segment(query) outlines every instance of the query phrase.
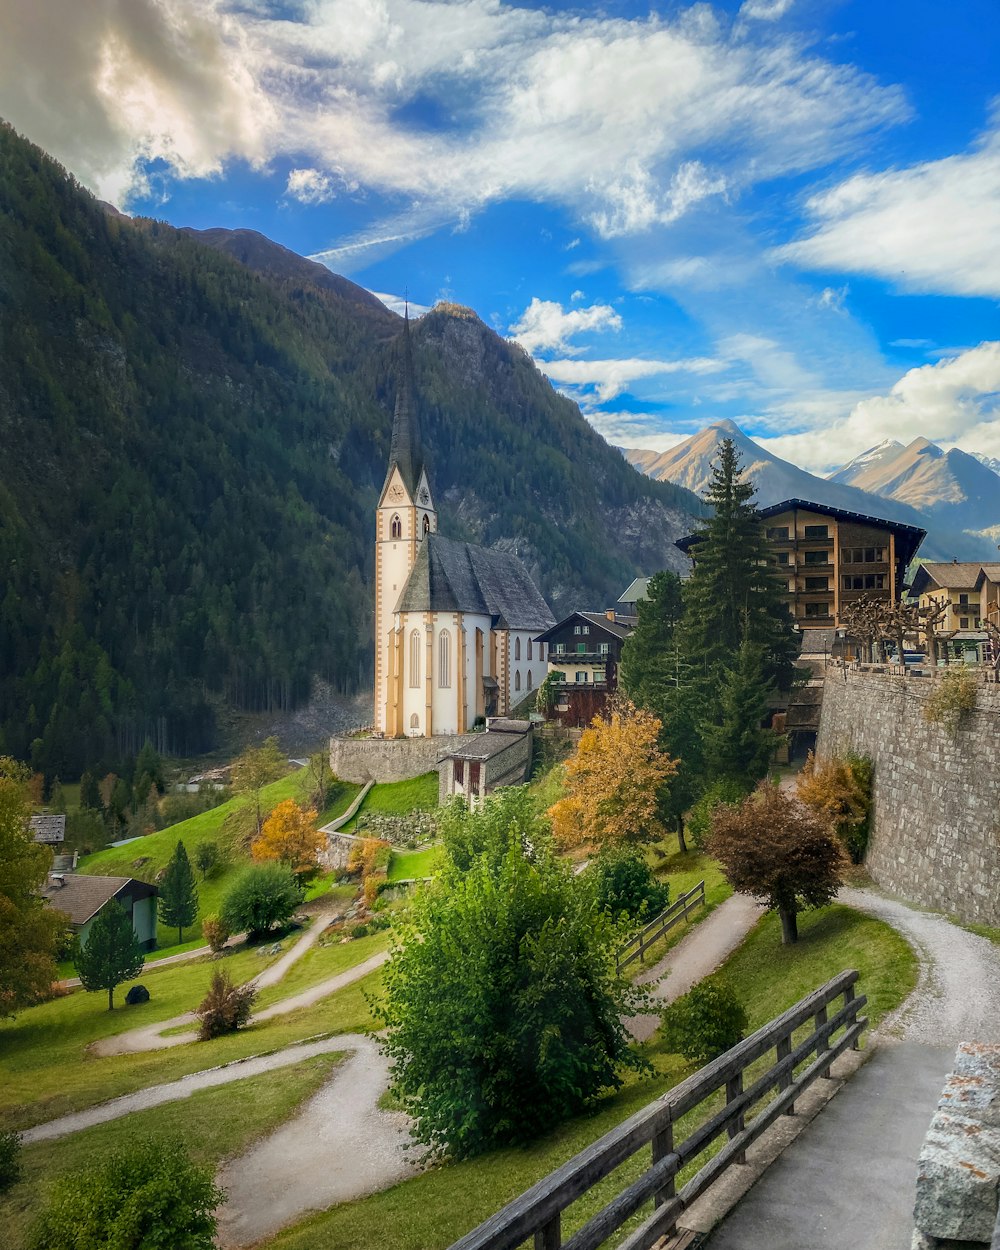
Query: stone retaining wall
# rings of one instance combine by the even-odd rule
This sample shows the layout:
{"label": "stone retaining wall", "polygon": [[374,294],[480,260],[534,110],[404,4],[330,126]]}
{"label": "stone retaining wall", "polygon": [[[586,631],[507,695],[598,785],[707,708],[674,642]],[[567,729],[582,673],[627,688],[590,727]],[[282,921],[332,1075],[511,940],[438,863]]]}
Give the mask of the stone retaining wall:
{"label": "stone retaining wall", "polygon": [[917,903],[955,915],[967,923],[1000,924],[1000,685],[981,685],[976,706],[954,733],[923,718],[923,706],[936,678],[888,675],[830,667],[826,680],[817,746],[819,756],[856,752],[874,761],[873,825],[866,865],[873,878],[885,888]]}
{"label": "stone retaining wall", "polygon": [[333,774],[342,780],[359,785],[371,780],[381,783],[402,781],[436,770],[440,758],[463,740],[457,735],[426,738],[388,739],[375,739],[332,737],[330,744],[330,763]]}

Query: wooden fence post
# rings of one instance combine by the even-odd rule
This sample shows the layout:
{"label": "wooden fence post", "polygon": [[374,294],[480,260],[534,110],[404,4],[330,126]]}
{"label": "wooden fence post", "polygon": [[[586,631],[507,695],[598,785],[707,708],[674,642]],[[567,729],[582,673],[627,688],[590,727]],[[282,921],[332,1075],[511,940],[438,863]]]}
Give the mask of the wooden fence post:
{"label": "wooden fence post", "polygon": [[[654,1165],[672,1153],[673,1149],[673,1125],[672,1120],[666,1127],[652,1137],[652,1161]],[[662,1187],[655,1192],[653,1197],[654,1207],[660,1207],[675,1196],[676,1190],[676,1177],[671,1177]]]}
{"label": "wooden fence post", "polygon": [[[787,1035],[779,1040],[776,1047],[776,1058],[778,1062],[788,1058],[791,1053],[791,1035]],[[793,1074],[790,1070],[786,1075],[781,1076],[779,1080],[779,1086],[782,1091],[789,1088],[793,1081]],[[793,1101],[783,1114],[791,1116],[795,1115],[795,1105]]]}
{"label": "wooden fence post", "polygon": [[[814,1023],[817,1030],[826,1025],[828,1018],[827,1009],[825,1005],[815,1013],[814,1019]],[[817,1057],[830,1050],[829,1038],[822,1038],[817,1043],[816,1049]],[[820,1076],[824,1079],[833,1079],[830,1072],[830,1066],[828,1065],[820,1071]]]}
{"label": "wooden fence post", "polygon": [[[743,1091],[743,1073],[741,1069],[736,1075],[726,1081],[726,1094],[727,1106],[735,1100]],[[737,1119],[727,1127],[727,1132],[729,1140],[736,1138],[743,1130],[745,1126],[745,1117],[741,1112]],[[739,1164],[746,1164],[746,1154],[742,1152],[735,1156],[735,1162]]]}
{"label": "wooden fence post", "polygon": [[[843,998],[845,1008],[851,1008],[854,1003],[855,997],[855,989],[853,983],[844,989]],[[857,1010],[855,1006],[847,1022],[847,1028],[857,1022]],[[860,1039],[858,1036],[853,1042],[851,1048],[854,1050],[860,1050]]]}
{"label": "wooden fence post", "polygon": [[561,1213],[557,1212],[534,1236],[534,1250],[560,1250],[561,1244]]}

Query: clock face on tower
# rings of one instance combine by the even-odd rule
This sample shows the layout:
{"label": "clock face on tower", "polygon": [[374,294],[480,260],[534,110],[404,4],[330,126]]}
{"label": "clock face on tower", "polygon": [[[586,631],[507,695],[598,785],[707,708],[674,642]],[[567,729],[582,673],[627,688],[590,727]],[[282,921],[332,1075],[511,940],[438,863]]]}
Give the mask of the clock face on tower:
{"label": "clock face on tower", "polygon": [[404,492],[401,486],[397,483],[392,486],[388,492],[388,498],[394,501],[400,501],[404,496]]}
{"label": "clock face on tower", "polygon": [[428,490],[426,486],[421,488],[419,495],[419,501],[423,504],[427,504],[430,498]]}

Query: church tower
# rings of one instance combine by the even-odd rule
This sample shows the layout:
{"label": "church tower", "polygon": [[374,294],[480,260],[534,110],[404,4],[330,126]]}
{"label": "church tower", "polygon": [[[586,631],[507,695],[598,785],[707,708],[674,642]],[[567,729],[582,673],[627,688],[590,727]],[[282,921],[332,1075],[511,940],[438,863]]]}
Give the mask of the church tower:
{"label": "church tower", "polygon": [[424,536],[437,530],[437,519],[424,460],[415,396],[410,328],[407,308],[404,323],[394,417],[387,473],[376,512],[375,603],[375,676],[374,689],[375,729],[389,737],[402,736],[402,702],[397,679],[402,670],[402,638],[394,615],[397,602],[416,561]]}

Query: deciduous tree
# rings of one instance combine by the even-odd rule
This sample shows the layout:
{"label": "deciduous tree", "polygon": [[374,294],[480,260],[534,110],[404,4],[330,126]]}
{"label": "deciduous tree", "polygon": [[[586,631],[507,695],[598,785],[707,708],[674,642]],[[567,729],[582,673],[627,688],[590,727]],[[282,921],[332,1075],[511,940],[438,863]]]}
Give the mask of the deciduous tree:
{"label": "deciduous tree", "polygon": [[316,828],[317,813],[315,809],[304,809],[291,798],[278,803],[263,824],[260,836],[251,845],[252,856],[255,862],[278,861],[288,865],[300,881],[306,881],[318,871],[319,865],[318,857],[325,844],[325,837]]}
{"label": "deciduous tree", "polygon": [[56,976],[54,955],[68,925],[67,917],[49,907],[39,895],[52,861],[48,847],[34,843],[28,825],[30,810],[27,797],[28,770],[10,758],[0,757],[0,1018],[41,1000],[49,991]]}
{"label": "deciduous tree", "polygon": [[665,832],[659,809],[660,791],[676,771],[676,762],[659,749],[660,720],[643,709],[638,709],[628,700],[620,697],[611,703],[606,717],[595,717],[590,728],[583,732],[576,751],[565,765],[566,796],[549,809],[555,836],[563,845],[625,843],[639,843],[659,840]]}
{"label": "deciduous tree", "polygon": [[862,861],[867,843],[867,834],[871,800],[871,761],[858,757],[843,758],[829,757],[819,762],[811,751],[796,779],[796,796],[812,810],[831,823],[855,864]]}
{"label": "deciduous tree", "polygon": [[244,869],[232,884],[222,904],[220,916],[231,932],[245,931],[256,936],[265,934],[275,926],[287,921],[301,902],[302,892],[290,868],[283,864],[271,862],[251,865]]}
{"label": "deciduous tree", "polygon": [[108,990],[108,1011],[114,1010],[114,990],[120,984],[137,976],[144,965],[144,954],[128,913],[116,900],[111,899],[91,923],[85,947],[77,942],[73,960],[77,974],[85,990],[92,992],[104,989]]}
{"label": "deciduous tree", "polygon": [[820,816],[787,792],[764,782],[737,807],[721,805],[714,810],[707,850],[720,860],[725,876],[735,890],[752,896],[780,915],[783,945],[797,942],[797,915],[801,909],[823,906],[833,900],[842,883],[849,860],[829,820]]}
{"label": "deciduous tree", "polygon": [[195,846],[195,863],[204,880],[219,861],[219,852],[218,843],[211,841],[202,841]]}
{"label": "deciduous tree", "polygon": [[194,923],[198,908],[198,893],[193,871],[182,841],[178,841],[159,884],[159,916],[163,924],[178,929],[178,943],[182,942],[183,928]]}
{"label": "deciduous tree", "polygon": [[247,748],[234,763],[232,773],[232,782],[234,790],[243,797],[251,815],[252,825],[251,837],[259,837],[263,826],[264,814],[262,791],[266,786],[280,777],[286,769],[287,762],[275,737],[269,737],[261,745]]}

